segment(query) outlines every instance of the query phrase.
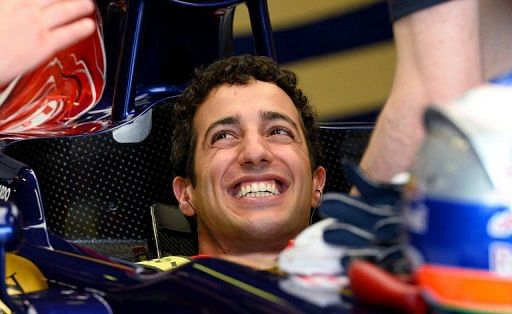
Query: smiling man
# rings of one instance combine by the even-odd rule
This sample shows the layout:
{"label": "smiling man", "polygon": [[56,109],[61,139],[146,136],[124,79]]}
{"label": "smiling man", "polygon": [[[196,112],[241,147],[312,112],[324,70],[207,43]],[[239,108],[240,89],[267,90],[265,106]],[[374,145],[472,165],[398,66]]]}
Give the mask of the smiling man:
{"label": "smiling man", "polygon": [[281,68],[269,58],[244,55],[221,60],[196,73],[194,79],[178,101],[175,108],[172,158],[176,176],[173,181],[173,189],[183,215],[197,218],[199,253],[215,256],[229,255],[242,256],[256,253],[275,254],[308,225],[311,209],[318,206],[325,181],[326,173],[324,168],[320,166],[321,158],[318,136],[317,117],[297,84],[296,76],[291,72]]}

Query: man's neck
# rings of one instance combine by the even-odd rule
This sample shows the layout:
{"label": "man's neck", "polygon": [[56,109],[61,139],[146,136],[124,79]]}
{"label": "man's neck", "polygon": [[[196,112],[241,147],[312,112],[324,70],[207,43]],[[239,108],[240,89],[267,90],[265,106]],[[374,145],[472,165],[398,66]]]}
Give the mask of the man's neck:
{"label": "man's neck", "polygon": [[206,241],[199,238],[199,254],[202,254],[227,260],[232,262],[250,267],[254,269],[263,270],[267,270],[276,266],[277,258],[281,249],[275,250],[260,251],[236,250],[221,247],[218,241]]}
{"label": "man's neck", "polygon": [[268,270],[276,267],[277,263],[278,253],[250,253],[242,255],[225,255],[221,257],[221,258],[232,262],[250,267],[254,269],[261,270]]}
{"label": "man's neck", "polygon": [[235,238],[231,237],[222,237],[222,235],[215,236],[206,228],[199,227],[198,230],[198,244],[199,254],[204,254],[212,256],[222,256],[226,255],[235,256],[249,256],[253,254],[270,255],[276,255],[284,249],[288,243],[288,239],[283,239],[286,237],[279,236],[260,238],[256,238],[252,235],[245,235],[241,234]]}

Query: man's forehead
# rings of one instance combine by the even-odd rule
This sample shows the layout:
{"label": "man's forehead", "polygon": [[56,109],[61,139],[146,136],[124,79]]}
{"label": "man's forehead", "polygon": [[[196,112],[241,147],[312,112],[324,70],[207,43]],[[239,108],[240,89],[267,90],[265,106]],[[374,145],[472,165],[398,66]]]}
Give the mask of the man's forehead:
{"label": "man's forehead", "polygon": [[257,117],[262,121],[276,120],[279,119],[285,120],[297,126],[301,124],[300,113],[289,96],[283,90],[273,83],[254,81],[253,83],[242,85],[221,85],[211,92],[202,104],[197,109],[194,119],[194,124],[196,130],[209,128],[209,125],[218,121],[224,121],[224,124],[239,124],[246,119]]}
{"label": "man's forehead", "polygon": [[[264,111],[260,110],[259,113],[260,121],[264,122],[271,121],[281,120],[286,122],[290,124],[293,128],[298,129],[300,125],[294,119],[286,114],[274,111]],[[222,117],[207,126],[206,133],[207,133],[212,129],[218,126],[228,125],[239,126],[244,123],[243,118],[239,113],[237,115]]]}

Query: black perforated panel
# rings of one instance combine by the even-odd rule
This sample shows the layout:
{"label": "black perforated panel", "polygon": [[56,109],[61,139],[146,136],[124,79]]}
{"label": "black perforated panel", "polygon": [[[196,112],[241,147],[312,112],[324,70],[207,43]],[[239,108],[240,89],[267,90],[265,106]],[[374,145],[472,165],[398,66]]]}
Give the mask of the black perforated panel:
{"label": "black perforated panel", "polygon": [[320,136],[324,155],[325,167],[327,170],[327,180],[324,192],[329,192],[333,191],[340,192],[348,192],[350,189],[350,184],[346,179],[341,166],[341,160],[347,160],[357,164],[360,160],[369,140],[372,129],[372,124],[355,124],[333,123],[331,124],[325,124],[321,125]]}
{"label": "black perforated panel", "polygon": [[131,144],[121,144],[114,141],[111,132],[92,136],[68,138],[28,140],[12,144],[5,149],[6,154],[28,165],[34,169],[39,181],[49,229],[56,234],[67,239],[116,239],[153,241],[151,227],[150,206],[156,202],[167,203],[175,202],[172,194],[170,156],[171,149],[170,142],[171,127],[169,123],[170,105],[163,105],[153,110],[153,128],[150,136],[141,143]]}

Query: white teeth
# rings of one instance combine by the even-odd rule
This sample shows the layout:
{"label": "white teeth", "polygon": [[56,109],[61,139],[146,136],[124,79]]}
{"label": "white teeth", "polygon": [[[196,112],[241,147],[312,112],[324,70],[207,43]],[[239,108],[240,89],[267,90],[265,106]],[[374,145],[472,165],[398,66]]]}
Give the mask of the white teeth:
{"label": "white teeth", "polygon": [[270,183],[266,183],[260,182],[261,183],[253,182],[253,183],[242,185],[237,195],[238,198],[247,197],[255,198],[271,196],[280,194],[275,184]]}

